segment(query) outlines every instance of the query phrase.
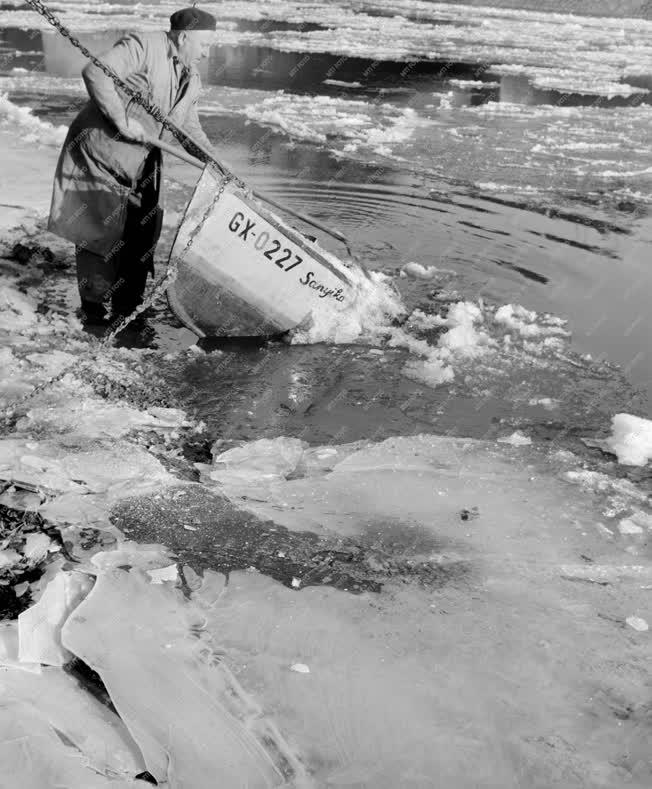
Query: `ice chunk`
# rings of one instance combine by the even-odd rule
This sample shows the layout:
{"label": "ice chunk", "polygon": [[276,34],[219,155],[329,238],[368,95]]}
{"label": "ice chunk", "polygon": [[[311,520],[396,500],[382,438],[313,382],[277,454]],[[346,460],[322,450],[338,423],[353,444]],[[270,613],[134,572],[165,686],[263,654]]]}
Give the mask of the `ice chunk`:
{"label": "ice chunk", "polygon": [[487,346],[491,346],[491,340],[485,332],[476,328],[475,324],[481,324],[483,320],[482,313],[478,305],[468,302],[458,302],[452,305],[443,324],[448,327],[448,331],[439,340],[439,347],[453,351],[468,358],[472,358],[482,354]]}
{"label": "ice chunk", "polygon": [[438,267],[432,266],[426,267],[419,263],[415,262],[409,262],[402,267],[401,271],[414,278],[423,279],[433,279],[439,271]]}
{"label": "ice chunk", "polygon": [[100,496],[95,496],[84,493],[64,493],[43,505],[40,509],[41,514],[51,522],[62,524],[69,523],[77,523],[89,526],[105,522],[107,518],[107,509]]}
{"label": "ice chunk", "polygon": [[431,358],[423,360],[414,360],[406,363],[402,371],[405,376],[411,379],[425,384],[432,387],[452,381],[455,376],[453,368],[437,358]]}
{"label": "ice chunk", "polygon": [[409,360],[402,371],[406,376],[422,382],[432,387],[453,380],[455,373],[452,365],[455,360],[471,359],[484,355],[495,346],[495,342],[479,327],[483,322],[483,315],[479,306],[471,302],[458,302],[451,305],[446,317],[425,315],[422,311],[416,309],[410,318],[416,328],[426,329],[440,326],[449,330],[440,335],[435,346],[415,337],[401,328],[391,329],[389,343],[390,347],[403,347],[416,356],[424,357],[422,361]]}
{"label": "ice chunk", "polygon": [[645,528],[652,530],[652,515],[643,511],[639,509],[635,509],[630,516],[630,519],[636,524]]}
{"label": "ice chunk", "polygon": [[15,550],[12,549],[0,550],[0,570],[10,568],[18,563],[22,560],[22,556]]}
{"label": "ice chunk", "polygon": [[19,430],[49,429],[51,431],[79,434],[89,437],[98,437],[109,436],[115,438],[126,435],[133,430],[144,430],[165,431],[183,426],[185,422],[184,414],[176,409],[154,409],[154,411],[141,411],[123,403],[109,403],[98,398],[87,396],[72,402],[68,401],[57,406],[47,405],[34,407],[27,412],[26,416],[18,421]]}
{"label": "ice chunk", "polygon": [[228,450],[214,457],[213,464],[215,468],[219,470],[220,477],[241,475],[272,478],[282,478],[294,471],[301,459],[305,450],[308,446],[307,442],[292,438],[281,438],[277,439],[261,439],[243,446]]}
{"label": "ice chunk", "polygon": [[538,405],[542,406],[547,410],[552,410],[559,406],[559,400],[547,397],[542,398],[532,398],[528,401],[528,405],[532,406],[536,406]]}
{"label": "ice chunk", "polygon": [[291,670],[297,673],[301,673],[308,674],[310,673],[310,668],[305,664],[299,663],[295,663],[290,666]]}
{"label": "ice chunk", "polygon": [[629,519],[624,519],[619,522],[618,527],[621,534],[626,535],[635,535],[642,534],[644,530],[641,526],[637,525],[633,520]]}
{"label": "ice chunk", "polygon": [[47,787],[64,787],[70,789],[140,789],[142,782],[126,777],[122,778],[110,777],[97,773],[88,760],[80,756],[76,748],[69,747],[50,724],[43,720],[33,705],[10,703],[0,707],[0,762],[3,766],[0,786],[4,789],[43,789]]}
{"label": "ice chunk", "polygon": [[19,643],[18,623],[14,621],[0,622],[0,666],[15,668],[34,673],[40,673],[42,669],[40,664],[34,663],[21,662],[18,655]]}
{"label": "ice chunk", "polygon": [[27,535],[23,549],[24,556],[32,563],[37,564],[47,556],[48,552],[54,545],[51,539],[45,534],[41,532],[32,532]]}
{"label": "ice chunk", "polygon": [[563,327],[564,321],[554,316],[540,316],[534,311],[528,310],[520,305],[507,304],[500,307],[493,316],[495,321],[510,330],[518,332],[522,337],[527,338],[555,335],[568,336],[568,331]]}
{"label": "ice chunk", "polygon": [[81,687],[73,677],[59,668],[47,667],[41,670],[37,676],[16,670],[0,672],[0,692],[4,705],[11,704],[20,718],[28,710],[37,716],[40,723],[45,724],[61,735],[66,743],[76,749],[76,754],[97,772],[109,775],[134,776],[146,769],[139,750],[124,724],[116,714]]}
{"label": "ice chunk", "polygon": [[528,446],[532,444],[531,438],[525,435],[519,431],[515,431],[515,432],[508,436],[497,439],[498,443],[507,444],[514,446]]}
{"label": "ice chunk", "polygon": [[105,521],[112,503],[122,498],[148,492],[171,483],[179,484],[178,479],[168,472],[160,462],[147,451],[133,444],[121,441],[101,444],[84,436],[75,438],[75,447],[62,446],[57,440],[34,442],[23,439],[0,439],[0,479],[12,479],[49,492],[53,497],[39,509],[42,515],[58,522],[88,524]]}
{"label": "ice chunk", "polygon": [[649,630],[649,626],[647,621],[639,617],[631,616],[626,619],[626,623],[631,627],[636,630],[640,632],[645,632]]}
{"label": "ice chunk", "polygon": [[90,559],[91,565],[99,570],[104,570],[126,566],[139,568],[143,570],[159,570],[170,566],[171,557],[168,549],[161,545],[138,543],[131,541],[123,541],[116,550],[98,552]]}
{"label": "ice chunk", "polygon": [[0,495],[0,504],[10,508],[25,511],[29,511],[34,512],[40,509],[42,499],[40,495],[32,491],[11,488]]}
{"label": "ice chunk", "polygon": [[0,124],[5,125],[19,132],[21,137],[25,143],[41,143],[53,145],[59,145],[63,143],[67,133],[66,127],[62,125],[56,126],[34,115],[31,108],[18,105],[9,100],[7,93],[1,93],[0,98]]}
{"label": "ice chunk", "polygon": [[[166,584],[152,585],[142,572],[112,569],[101,572],[92,591],[63,628],[63,644],[99,673],[118,711],[141,749],[149,772],[159,781],[169,781],[171,787],[271,787],[284,785],[285,779],[274,760],[277,756],[284,761],[286,770],[291,763],[291,754],[273,729],[263,721],[260,710],[239,686],[224,664],[216,658],[207,642],[192,635],[204,621],[204,615],[185,600],[179,591]],[[267,750],[263,743],[272,743]]]}
{"label": "ice chunk", "polygon": [[638,466],[644,466],[652,456],[652,421],[625,413],[621,413],[614,416],[612,420],[612,434],[604,443],[606,447],[616,455],[619,463]]}
{"label": "ice chunk", "polygon": [[61,571],[50,581],[38,602],[20,614],[18,618],[19,636],[19,657],[21,661],[59,666],[64,665],[72,656],[61,644],[61,629],[70,614],[79,604],[89,591],[93,581],[82,573]]}
{"label": "ice chunk", "polygon": [[147,571],[147,574],[150,578],[152,584],[161,584],[167,582],[171,582],[176,583],[178,580],[178,569],[176,563],[168,566],[157,569]]}

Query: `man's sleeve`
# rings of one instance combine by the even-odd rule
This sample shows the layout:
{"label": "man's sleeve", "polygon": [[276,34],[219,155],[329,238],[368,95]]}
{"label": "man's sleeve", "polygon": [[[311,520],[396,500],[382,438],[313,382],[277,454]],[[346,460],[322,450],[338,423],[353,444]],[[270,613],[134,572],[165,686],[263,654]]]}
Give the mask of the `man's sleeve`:
{"label": "man's sleeve", "polygon": [[[191,102],[183,124],[183,131],[191,138],[195,140],[213,155],[216,153],[214,148],[204,131],[199,120],[197,107],[199,95]],[[190,146],[183,146],[191,153],[193,152]]]}
{"label": "man's sleeve", "polygon": [[[81,71],[89,95],[97,103],[104,115],[119,127],[125,124],[125,113],[124,104],[117,92],[114,82],[91,62]],[[123,80],[131,74],[141,69],[145,59],[145,46],[141,38],[137,35],[129,35],[119,41],[107,52],[98,57],[104,63]]]}

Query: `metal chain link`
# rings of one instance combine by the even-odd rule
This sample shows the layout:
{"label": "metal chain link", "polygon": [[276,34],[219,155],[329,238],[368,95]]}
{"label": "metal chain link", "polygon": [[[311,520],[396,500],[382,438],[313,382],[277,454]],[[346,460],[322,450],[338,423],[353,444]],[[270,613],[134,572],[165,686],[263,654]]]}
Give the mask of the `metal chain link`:
{"label": "metal chain link", "polygon": [[[159,107],[151,103],[140,94],[125,83],[109,68],[94,56],[65,28],[48,8],[39,0],[26,0],[34,9],[43,16],[66,38],[132,98],[136,101],[168,130],[182,143],[190,143],[200,159],[218,170],[221,181],[220,185],[200,221],[190,234],[184,248],[179,256],[171,256],[165,274],[156,281],[146,299],[129,315],[123,318],[105,334],[91,351],[91,361],[102,351],[106,349],[114,338],[120,332],[140,314],[153,305],[158,298],[177,277],[179,265],[183,260],[230,182],[248,191],[245,184],[211,158],[177,127],[169,121]],[[56,375],[37,385],[30,391],[3,409],[5,419],[9,418],[17,408],[35,397],[46,389],[54,385],[79,366],[79,359],[67,366]]]}

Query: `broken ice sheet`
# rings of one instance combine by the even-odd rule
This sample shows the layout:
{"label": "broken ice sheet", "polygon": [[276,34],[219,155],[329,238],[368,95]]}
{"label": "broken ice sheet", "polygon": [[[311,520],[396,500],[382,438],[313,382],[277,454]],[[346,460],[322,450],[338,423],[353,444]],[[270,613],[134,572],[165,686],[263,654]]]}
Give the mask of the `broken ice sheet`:
{"label": "broken ice sheet", "polygon": [[25,671],[39,673],[42,671],[41,665],[36,663],[20,662],[18,655],[19,642],[18,629],[18,625],[16,621],[0,622],[0,666],[7,668],[17,668]]}
{"label": "broken ice sheet", "polygon": [[133,776],[144,770],[145,766],[140,752],[121,719],[106,706],[81,687],[75,679],[60,668],[45,667],[37,676],[16,670],[0,671],[0,693],[4,704],[11,704],[19,716],[28,710],[62,736],[65,743],[76,749],[76,756],[83,755],[93,769],[101,773]]}
{"label": "broken ice sheet", "polygon": [[91,396],[92,391],[88,386],[81,393],[75,392],[75,399],[71,400],[70,396],[60,398],[61,402],[33,407],[17,422],[17,430],[22,431],[32,431],[36,428],[93,438],[101,438],[105,436],[116,438],[126,435],[133,430],[154,430],[158,432],[164,432],[187,425],[184,413],[178,409],[159,408],[141,411],[124,403],[107,403],[105,400]]}
{"label": "broken ice sheet", "polygon": [[169,566],[147,571],[147,574],[151,580],[151,583],[156,584],[161,584],[166,582],[171,583],[169,582],[176,583],[178,580],[178,569],[176,564],[171,564]]}
{"label": "broken ice sheet", "polygon": [[[57,499],[44,505],[40,511],[47,519],[56,516],[58,521],[69,519],[74,522],[97,516],[98,508],[108,514],[107,503],[129,495],[157,490],[169,483],[179,484],[178,479],[167,472],[161,463],[145,450],[130,443],[119,441],[103,444],[93,440],[77,439],[72,441],[68,435],[65,440],[32,442],[22,439],[0,439],[0,479],[16,479],[40,489],[45,489],[53,494],[71,494],[57,504]],[[77,506],[83,514],[77,517],[75,513]],[[92,509],[85,514],[88,505]],[[65,443],[70,440],[70,447]]]}
{"label": "broken ice sheet", "polygon": [[71,657],[70,653],[61,644],[61,628],[69,615],[86,595],[92,586],[92,580],[82,573],[61,571],[50,581],[38,602],[20,614],[18,618],[19,634],[19,657],[21,661],[58,666],[63,666]]}
{"label": "broken ice sheet", "polygon": [[[225,665],[217,660],[208,643],[196,635],[205,617],[169,584],[153,585],[145,574],[138,570],[107,569],[100,572],[93,590],[67,621],[62,632],[63,644],[100,674],[115,706],[142,751],[148,771],[159,781],[168,780],[171,788],[221,786],[253,789],[281,786],[286,780],[274,760],[279,756],[286,769],[292,762],[292,756],[274,729],[266,724],[258,707],[246,696]],[[272,743],[268,751],[262,743]]]}
{"label": "broken ice sheet", "polygon": [[15,549],[7,549],[3,550],[0,550],[0,570],[8,569],[19,563],[22,559],[22,556]]}
{"label": "broken ice sheet", "polygon": [[43,517],[55,523],[77,523],[85,525],[99,524],[105,521],[107,517],[106,506],[103,500],[98,496],[89,495],[85,493],[65,493],[43,505],[40,511]]}
{"label": "broken ice sheet", "polygon": [[[90,560],[90,564],[99,571],[128,566],[134,566],[144,570],[157,570],[170,567],[173,558],[167,548],[158,544],[137,543],[129,540],[123,542],[114,550],[97,552]],[[172,565],[176,569],[177,565]]]}
{"label": "broken ice sheet", "polygon": [[42,501],[42,497],[37,493],[27,490],[17,489],[12,487],[0,495],[0,504],[9,508],[23,511],[34,512],[40,508]]}
{"label": "broken ice sheet", "polygon": [[27,535],[23,551],[25,557],[30,563],[37,564],[45,558],[50,550],[57,547],[47,535],[41,532],[33,532]]}
{"label": "broken ice sheet", "polygon": [[41,718],[34,705],[10,704],[0,706],[0,763],[2,767],[0,774],[0,789],[45,789],[51,787],[61,787],[67,789],[117,789],[121,787],[139,789],[143,784],[128,777],[122,778],[106,777],[96,772],[87,759],[80,757],[78,750],[66,744],[50,725]]}

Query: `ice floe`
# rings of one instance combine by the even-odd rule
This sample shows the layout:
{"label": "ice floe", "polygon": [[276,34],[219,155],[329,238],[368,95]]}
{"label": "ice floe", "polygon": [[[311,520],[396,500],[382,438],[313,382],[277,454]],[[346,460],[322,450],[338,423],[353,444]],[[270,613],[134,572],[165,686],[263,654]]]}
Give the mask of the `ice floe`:
{"label": "ice floe", "polygon": [[335,139],[340,141],[344,152],[351,154],[361,146],[382,154],[388,145],[404,142],[411,137],[416,127],[423,121],[412,108],[398,108],[390,104],[372,104],[368,102],[324,96],[311,96],[293,95],[280,91],[273,96],[266,98],[261,102],[244,108],[244,115],[251,120],[280,129],[297,139],[315,143],[332,145]]}
{"label": "ice floe", "polygon": [[[142,753],[147,769],[159,781],[169,781],[171,787],[204,787],[215,783],[230,786],[267,787],[281,786],[285,781],[283,771],[290,772],[296,786],[308,785],[301,780],[303,770],[287,744],[214,651],[206,634],[201,635],[204,619],[200,610],[184,601],[180,592],[167,584],[153,584],[138,570],[106,569],[99,574],[91,592],[68,619],[62,631],[63,644],[99,672],[117,710]],[[128,644],[130,649],[110,648],[115,643]]]}
{"label": "ice floe", "polygon": [[618,457],[618,462],[626,465],[643,466],[652,458],[652,421],[628,414],[618,414],[613,417],[611,435],[604,443],[606,448],[613,452]]}
{"label": "ice floe", "polygon": [[553,336],[557,335],[565,337],[569,336],[569,332],[565,327],[566,321],[556,316],[540,316],[534,311],[528,310],[520,305],[507,304],[500,307],[495,311],[494,320],[498,323],[526,338],[532,337]]}
{"label": "ice floe", "polygon": [[30,107],[21,107],[11,101],[5,92],[0,97],[0,128],[7,128],[13,131],[18,130],[25,142],[53,145],[62,145],[68,130],[66,126],[56,126],[35,116]]}

